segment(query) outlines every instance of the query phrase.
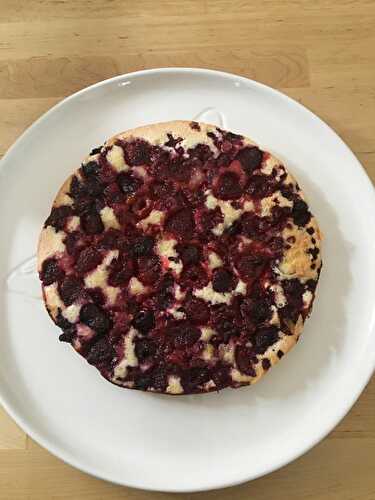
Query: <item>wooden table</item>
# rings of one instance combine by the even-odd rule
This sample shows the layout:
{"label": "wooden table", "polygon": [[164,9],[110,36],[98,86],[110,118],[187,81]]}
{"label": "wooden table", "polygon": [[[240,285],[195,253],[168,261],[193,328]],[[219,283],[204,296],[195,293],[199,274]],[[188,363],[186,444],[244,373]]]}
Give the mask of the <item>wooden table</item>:
{"label": "wooden table", "polygon": [[[87,0],[66,1],[48,0],[1,0],[0,8],[0,155],[4,153],[26,127],[62,98],[90,84],[115,75],[144,68],[168,66],[193,66],[221,69],[255,79],[277,88],[306,105],[331,125],[355,152],[374,182],[375,179],[375,1],[333,0],[231,0],[165,0],[103,1]],[[304,499],[375,500],[375,380],[374,378],[349,414],[323,442],[297,461],[268,476],[240,486],[221,491],[179,496],[185,499],[282,500]],[[150,493],[119,487],[93,478],[66,465],[32,442],[0,408],[0,499],[123,499],[127,500],[175,498],[180,495]]]}

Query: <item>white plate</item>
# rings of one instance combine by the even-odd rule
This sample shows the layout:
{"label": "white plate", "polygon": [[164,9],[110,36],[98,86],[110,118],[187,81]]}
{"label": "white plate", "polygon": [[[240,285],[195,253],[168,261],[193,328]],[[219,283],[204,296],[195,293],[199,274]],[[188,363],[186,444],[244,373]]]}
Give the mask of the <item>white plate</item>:
{"label": "white plate", "polygon": [[[163,69],[139,72],[114,78],[83,90],[61,102],[30,127],[9,151],[2,161],[0,192],[1,235],[0,266],[2,285],[0,292],[0,392],[3,405],[23,429],[42,445],[67,462],[87,472],[114,482],[140,488],[170,491],[195,491],[228,486],[261,476],[295,459],[319,441],[338,423],[358,397],[372,373],[375,363],[374,307],[375,299],[374,219],[375,209],[374,190],[357,160],[336,134],[316,116],[286,96],[254,81],[224,73],[194,69]],[[284,160],[303,187],[325,235],[323,270],[313,313],[297,346],[257,386],[201,396],[167,397],[124,390],[108,383],[67,345],[58,342],[57,333],[39,298],[39,285],[34,271],[34,255],[39,231],[57,189],[90,149],[115,133],[141,124],[176,119],[189,119],[197,116],[249,136]]]}

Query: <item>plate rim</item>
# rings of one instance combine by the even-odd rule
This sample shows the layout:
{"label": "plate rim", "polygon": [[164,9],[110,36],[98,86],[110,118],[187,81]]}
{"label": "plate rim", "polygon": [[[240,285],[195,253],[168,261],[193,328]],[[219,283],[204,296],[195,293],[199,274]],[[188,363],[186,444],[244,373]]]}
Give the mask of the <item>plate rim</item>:
{"label": "plate rim", "polygon": [[[375,371],[375,354],[373,359],[369,358],[368,365],[362,376],[355,391],[353,390],[343,411],[331,418],[329,423],[309,444],[295,448],[293,452],[265,470],[251,474],[243,474],[232,480],[219,480],[199,486],[189,487],[167,487],[163,488],[144,485],[115,477],[86,465],[78,460],[63,448],[55,446],[54,442],[40,432],[12,407],[12,403],[4,396],[0,385],[0,403],[5,410],[23,431],[48,451],[64,462],[83,472],[98,478],[118,485],[151,491],[178,493],[196,492],[229,487],[253,480],[271,473],[294,461],[309,451],[327,436],[349,412],[360,396]],[[15,141],[7,150],[0,163],[0,172],[4,171],[6,164],[12,157],[16,150],[38,126],[42,122],[46,120],[62,106],[81,95],[101,87],[121,81],[125,78],[133,78],[148,76],[156,74],[179,73],[209,75],[241,82],[267,92],[295,107],[306,114],[335,138],[358,168],[358,172],[367,191],[366,195],[375,208],[375,188],[362,165],[353,152],[336,131],[331,128],[326,122],[304,105],[278,90],[255,80],[228,72],[203,68],[175,67],[161,67],[126,73],[100,81],[82,89],[62,99],[35,120]],[[375,310],[368,329],[375,335]]]}

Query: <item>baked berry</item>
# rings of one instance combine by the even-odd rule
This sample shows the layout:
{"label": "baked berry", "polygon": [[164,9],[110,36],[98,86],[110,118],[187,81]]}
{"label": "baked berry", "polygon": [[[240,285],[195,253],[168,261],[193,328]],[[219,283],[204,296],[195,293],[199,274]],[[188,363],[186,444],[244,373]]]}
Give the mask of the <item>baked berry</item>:
{"label": "baked berry", "polygon": [[61,270],[57,261],[55,258],[48,258],[43,262],[42,267],[40,274],[40,278],[44,285],[46,286],[50,285],[55,282],[61,280],[65,273]]}
{"label": "baked berry", "polygon": [[95,248],[89,247],[85,247],[80,253],[76,262],[75,267],[77,273],[82,274],[86,273],[92,270],[97,267],[100,263],[102,259],[101,255]]}
{"label": "baked berry", "polygon": [[258,147],[254,146],[255,147],[246,147],[240,150],[237,155],[236,158],[241,164],[243,168],[248,175],[252,174],[254,170],[258,169],[260,166],[262,161],[263,155],[262,151]]}
{"label": "baked berry", "polygon": [[141,181],[137,178],[128,173],[122,172],[117,176],[117,182],[123,194],[127,197],[134,194],[139,188],[141,185]]}
{"label": "baked berry", "polygon": [[88,234],[92,234],[90,235],[102,233],[104,229],[104,226],[100,216],[97,212],[90,212],[83,214],[81,218],[81,223],[83,230]]}
{"label": "baked berry", "polygon": [[232,172],[224,172],[219,178],[214,192],[215,192],[216,197],[224,200],[239,199],[243,193],[243,190],[241,186],[239,177],[236,173]]}
{"label": "baked berry", "polygon": [[220,268],[214,272],[212,283],[213,289],[217,292],[224,293],[230,291],[234,288],[236,283],[236,279],[232,272],[226,269]]}
{"label": "baked berry", "polygon": [[154,314],[152,311],[148,310],[149,311],[140,311],[135,317],[132,322],[133,326],[140,332],[143,334],[146,334],[155,327],[155,319]]}
{"label": "baked berry", "polygon": [[80,311],[80,321],[85,324],[98,333],[104,333],[108,331],[111,326],[111,322],[106,313],[102,308],[97,305],[92,303],[88,303],[83,306]]}
{"label": "baked berry", "polygon": [[133,244],[131,250],[133,256],[137,257],[149,255],[152,251],[154,246],[155,241],[153,240],[155,239],[150,236],[143,236],[136,238],[133,242]]}
{"label": "baked berry", "polygon": [[65,305],[69,306],[79,298],[83,291],[83,284],[81,280],[72,276],[66,276],[59,286],[59,293]]}

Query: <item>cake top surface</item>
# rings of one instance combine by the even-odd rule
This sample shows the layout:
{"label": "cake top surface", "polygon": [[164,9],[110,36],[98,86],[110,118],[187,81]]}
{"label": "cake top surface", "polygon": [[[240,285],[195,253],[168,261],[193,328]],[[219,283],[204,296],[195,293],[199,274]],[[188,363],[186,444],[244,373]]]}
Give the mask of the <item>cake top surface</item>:
{"label": "cake top surface", "polygon": [[321,266],[319,229],[299,186],[281,162],[246,138],[203,123],[177,121],[146,126],[117,135],[92,152],[60,189],[41,235],[38,253],[38,264],[45,302],[52,319],[63,331],[60,339],[68,342],[110,381],[124,387],[174,394],[198,393],[254,383],[294,345],[311,310]]}

